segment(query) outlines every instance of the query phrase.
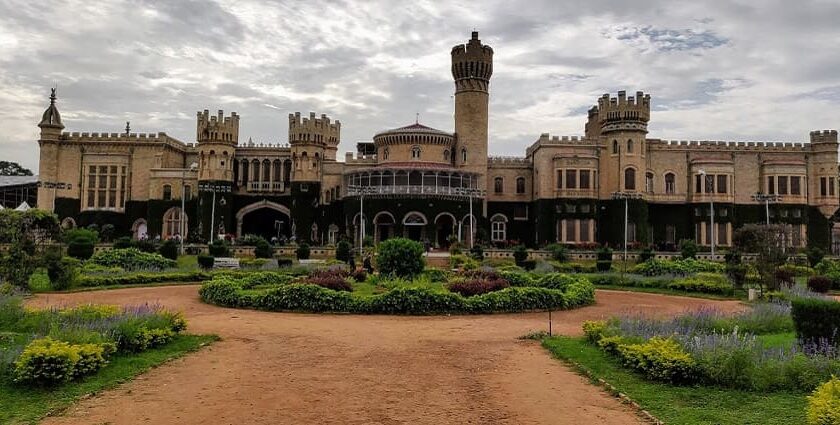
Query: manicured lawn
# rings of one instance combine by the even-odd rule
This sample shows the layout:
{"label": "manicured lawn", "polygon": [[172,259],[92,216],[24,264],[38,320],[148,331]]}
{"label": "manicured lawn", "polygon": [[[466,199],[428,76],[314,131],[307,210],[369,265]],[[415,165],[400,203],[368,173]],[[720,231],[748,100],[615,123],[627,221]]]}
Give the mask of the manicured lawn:
{"label": "manicured lawn", "polygon": [[[754,393],[736,390],[708,387],[675,386],[646,380],[640,375],[625,369],[615,360],[582,338],[562,337],[553,337],[543,340],[543,345],[557,358],[574,363],[580,371],[595,379],[601,378],[638,403],[646,410],[667,424],[694,425],[704,424],[771,425],[801,424],[805,422],[804,414],[806,403],[806,395],[802,393]],[[776,343],[784,338],[778,335]]]}
{"label": "manicured lawn", "polygon": [[193,255],[182,255],[177,258],[177,269],[180,271],[190,271],[198,269],[197,256]]}
{"label": "manicured lawn", "polygon": [[796,338],[795,333],[791,332],[789,333],[769,334],[756,336],[757,341],[761,342],[765,348],[783,348],[787,349],[793,346],[796,342]]}
{"label": "manicured lawn", "polygon": [[4,379],[0,379],[0,424],[15,424],[36,423],[47,414],[65,409],[84,395],[111,388],[169,360],[180,357],[218,339],[215,335],[178,335],[169,343],[164,346],[132,355],[116,355],[110,359],[110,363],[95,374],[80,381],[70,382],[54,388],[30,388],[13,384]]}

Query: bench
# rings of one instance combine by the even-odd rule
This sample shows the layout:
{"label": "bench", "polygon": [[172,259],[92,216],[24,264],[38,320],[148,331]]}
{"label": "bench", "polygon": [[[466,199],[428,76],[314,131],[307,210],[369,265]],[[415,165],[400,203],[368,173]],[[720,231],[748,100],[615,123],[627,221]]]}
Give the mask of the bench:
{"label": "bench", "polygon": [[236,269],[240,269],[240,263],[238,258],[224,257],[216,257],[214,260],[213,268]]}

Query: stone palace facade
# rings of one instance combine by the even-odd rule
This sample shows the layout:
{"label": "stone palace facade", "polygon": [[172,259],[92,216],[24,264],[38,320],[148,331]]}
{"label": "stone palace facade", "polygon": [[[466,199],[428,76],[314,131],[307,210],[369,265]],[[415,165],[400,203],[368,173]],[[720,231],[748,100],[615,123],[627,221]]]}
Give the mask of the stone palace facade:
{"label": "stone palace facade", "polygon": [[[416,123],[379,133],[339,161],[337,153],[342,123],[325,116],[289,114],[288,145],[267,145],[240,141],[238,114],[197,113],[195,141],[183,142],[165,134],[109,133],[66,133],[53,95],[40,123],[40,180],[37,206],[55,211],[65,227],[112,223],[120,233],[143,237],[176,237],[184,227],[192,240],[207,240],[213,235],[260,234],[268,238],[304,240],[326,245],[346,236],[357,243],[362,228],[377,241],[401,235],[445,248],[450,240],[474,237],[499,245],[521,242],[534,247],[555,241],[584,247],[596,244],[623,245],[625,201],[615,197],[627,195],[628,239],[635,244],[671,249],[683,238],[724,247],[731,244],[733,230],[744,224],[769,221],[786,225],[791,245],[832,247],[840,198],[838,176],[838,140],[836,131],[812,131],[806,141],[794,143],[698,141],[671,141],[646,137],[652,98],[645,93],[603,95],[588,112],[584,137],[560,137],[541,134],[520,157],[488,157],[488,109],[494,52],[473,33],[469,41],[451,49],[451,70],[455,88],[454,131],[438,130]],[[765,204],[757,195],[778,195]]]}

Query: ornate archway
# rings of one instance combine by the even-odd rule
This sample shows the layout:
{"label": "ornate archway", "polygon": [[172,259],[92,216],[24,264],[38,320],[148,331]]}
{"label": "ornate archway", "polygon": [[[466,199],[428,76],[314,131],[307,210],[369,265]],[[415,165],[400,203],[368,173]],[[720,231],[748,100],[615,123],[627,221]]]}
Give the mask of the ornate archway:
{"label": "ornate archway", "polygon": [[[261,209],[267,209],[275,211],[286,216],[278,220],[274,220],[270,223],[263,223],[261,227],[264,230],[269,230],[272,235],[279,233],[285,234],[290,233],[287,229],[291,229],[291,212],[288,207],[280,204],[263,199],[263,200],[250,204],[237,211],[235,216],[236,220],[237,237],[243,237],[243,227],[244,217],[250,213],[254,212]],[[280,228],[277,227],[279,221]]]}
{"label": "ornate archway", "polygon": [[373,220],[374,224],[374,230],[375,232],[374,239],[376,243],[386,240],[394,236],[394,230],[395,220],[392,214],[385,211],[381,211],[375,215]]}
{"label": "ornate archway", "polygon": [[147,221],[142,218],[135,220],[131,227],[132,234],[133,238],[138,240],[147,239],[148,235]]}
{"label": "ornate archway", "polygon": [[404,235],[404,237],[417,241],[423,241],[426,237],[425,226],[429,223],[424,214],[417,211],[413,211],[406,214],[402,220]]}
{"label": "ornate archway", "polygon": [[437,215],[434,221],[435,225],[435,245],[440,248],[448,248],[450,241],[450,237],[455,234],[457,221],[454,215],[448,212],[444,212]]}

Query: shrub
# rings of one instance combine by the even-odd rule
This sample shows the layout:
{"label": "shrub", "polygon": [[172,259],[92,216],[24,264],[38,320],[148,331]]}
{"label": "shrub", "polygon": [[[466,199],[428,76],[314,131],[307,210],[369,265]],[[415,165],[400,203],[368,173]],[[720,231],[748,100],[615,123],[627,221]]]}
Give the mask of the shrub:
{"label": "shrub", "polygon": [[74,378],[95,372],[107,363],[104,356],[104,349],[102,345],[92,344],[72,344],[47,337],[32,341],[23,351],[15,363],[15,381],[32,384],[49,385],[68,381]]}
{"label": "shrub", "polygon": [[698,249],[698,247],[695,241],[691,239],[684,239],[680,241],[679,246],[682,258],[685,259],[695,259]]}
{"label": "shrub", "polygon": [[350,276],[357,282],[364,282],[367,278],[368,273],[367,272],[364,268],[355,268],[357,269],[353,269],[350,273]]}
{"label": "shrub", "polygon": [[577,282],[581,280],[587,280],[584,277],[558,273],[551,273],[543,276],[536,281],[536,286],[565,291],[570,284]]}
{"label": "shrub", "polygon": [[434,268],[425,268],[423,274],[432,282],[444,282],[448,280],[448,275],[446,271],[440,269]]}
{"label": "shrub", "polygon": [[806,413],[808,425],[833,425],[840,424],[840,379],[833,377],[818,387],[808,398],[808,403]]}
{"label": "shrub", "polygon": [[212,269],[214,265],[215,259],[213,256],[207,255],[198,255],[197,258],[197,262],[200,267],[201,268],[206,270],[207,269]]}
{"label": "shrub", "polygon": [[346,240],[340,240],[337,245],[335,252],[335,256],[337,260],[347,263],[350,261],[352,254],[352,248],[350,243]]}
{"label": "shrub", "polygon": [[690,258],[688,259],[666,260],[658,260],[654,259],[646,262],[635,265],[631,270],[632,273],[650,276],[666,275],[666,274],[683,276],[702,272],[721,273],[725,271],[725,265],[718,263]]}
{"label": "shrub", "polygon": [[72,258],[62,258],[60,252],[51,251],[45,255],[44,261],[50,283],[50,288],[54,290],[62,290],[67,289],[74,285],[77,279],[78,261]]}
{"label": "shrub", "polygon": [[423,248],[422,244],[408,239],[400,238],[393,238],[380,243],[377,256],[377,263],[380,273],[387,275],[392,275],[402,277],[411,277],[421,273],[424,269]]}
{"label": "shrub", "polygon": [[67,244],[67,253],[71,256],[83,260],[90,258],[94,253],[95,245],[98,240],[98,232],[81,228],[80,228],[68,231],[65,235],[65,239]]}
{"label": "shrub", "polygon": [[472,248],[470,250],[470,254],[474,260],[480,261],[484,258],[483,252],[483,248],[480,246],[482,245],[474,244]]}
{"label": "shrub", "polygon": [[815,271],[813,268],[806,266],[788,263],[780,266],[777,270],[783,270],[788,273],[792,276],[799,277],[809,277],[815,275]]}
{"label": "shrub", "polygon": [[818,293],[827,293],[831,287],[832,283],[831,280],[823,276],[813,276],[808,279],[807,283],[807,287],[812,291]]}
{"label": "shrub", "polygon": [[492,279],[487,278],[483,279],[479,278],[468,278],[466,279],[460,279],[452,281],[447,285],[447,289],[452,292],[454,292],[466,297],[470,297],[504,289],[510,286],[508,282],[500,278]]}
{"label": "shrub", "polygon": [[749,266],[745,264],[737,264],[727,263],[726,268],[726,272],[727,276],[731,279],[733,283],[736,288],[742,288],[746,282],[749,270]]}
{"label": "shrub", "polygon": [[690,354],[686,353],[678,343],[672,339],[656,336],[644,343],[636,344],[620,344],[617,351],[625,364],[643,373],[652,379],[672,383],[691,383],[695,378],[695,370],[696,364]]}
{"label": "shrub", "polygon": [[148,239],[142,239],[140,240],[136,240],[132,241],[132,245],[128,247],[133,247],[138,249],[143,252],[152,253],[157,253],[157,244],[154,240]]}
{"label": "shrub", "polygon": [[789,288],[792,287],[795,281],[795,277],[794,273],[790,270],[779,267],[774,271],[774,276],[779,287],[783,285]]}
{"label": "shrub", "polygon": [[274,250],[267,240],[259,236],[254,243],[254,254],[256,258],[267,259],[273,258],[274,254]]}
{"label": "shrub", "polygon": [[525,263],[528,257],[528,251],[524,245],[517,245],[513,250],[513,255],[516,266],[525,267]]}
{"label": "shrub", "polygon": [[533,286],[535,283],[535,281],[529,273],[518,271],[501,271],[499,273],[502,278],[508,281],[511,286],[523,287],[526,286]]}
{"label": "shrub", "polygon": [[346,273],[339,270],[321,270],[311,273],[310,276],[304,281],[307,283],[338,291],[352,291],[352,287],[346,279]]}
{"label": "shrub", "polygon": [[112,241],[114,236],[115,228],[113,224],[107,223],[102,226],[99,234],[100,238],[103,242],[108,243]]}
{"label": "shrub", "polygon": [[806,250],[806,256],[810,267],[816,267],[823,259],[825,255],[825,251],[818,247],[811,247]]}
{"label": "shrub", "polygon": [[639,258],[639,262],[646,262],[655,258],[655,254],[652,248],[645,248],[645,249],[641,251],[638,258]]}
{"label": "shrub", "polygon": [[296,250],[296,256],[298,260],[305,260],[310,258],[310,246],[306,243],[304,242],[299,244]]}
{"label": "shrub", "polygon": [[820,297],[794,297],[791,301],[791,312],[798,340],[804,344],[819,344],[823,342],[836,343],[840,329],[840,303],[830,298]]}
{"label": "shrub", "polygon": [[165,241],[161,244],[159,248],[158,253],[165,258],[172,260],[177,260],[179,251],[179,247],[175,240],[170,239]]}
{"label": "shrub", "polygon": [[113,248],[116,249],[122,249],[134,247],[134,246],[133,242],[131,238],[127,236],[125,236],[116,239],[113,244]]}
{"label": "shrub", "polygon": [[584,334],[590,342],[597,343],[604,335],[607,329],[607,321],[583,321],[582,327]]}
{"label": "shrub", "polygon": [[103,250],[95,254],[90,258],[90,262],[103,266],[110,267],[119,267],[127,271],[136,270],[161,270],[177,266],[175,261],[164,257],[160,254],[143,252],[135,248],[130,248],[126,249],[117,249]]}
{"label": "shrub", "polygon": [[293,259],[284,257],[279,257],[281,258],[277,258],[278,267],[290,267],[294,264],[294,260]]}
{"label": "shrub", "polygon": [[549,244],[545,249],[549,251],[552,255],[552,259],[559,262],[564,262],[568,261],[568,251],[564,245],[555,243],[556,244]]}
{"label": "shrub", "polygon": [[596,263],[596,270],[599,272],[606,272],[610,270],[612,266],[613,251],[609,248],[603,247],[598,250],[596,254],[597,258]]}
{"label": "shrub", "polygon": [[712,273],[699,273],[694,276],[676,279],[666,286],[671,289],[682,290],[691,292],[714,293],[725,295],[732,295],[734,292],[734,287],[726,277],[720,274]]}
{"label": "shrub", "polygon": [[231,253],[230,248],[227,242],[221,239],[216,239],[208,246],[208,250],[210,255],[214,257],[230,257]]}

